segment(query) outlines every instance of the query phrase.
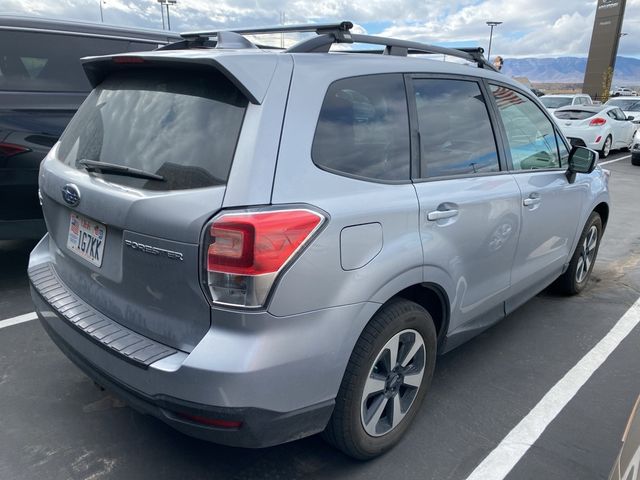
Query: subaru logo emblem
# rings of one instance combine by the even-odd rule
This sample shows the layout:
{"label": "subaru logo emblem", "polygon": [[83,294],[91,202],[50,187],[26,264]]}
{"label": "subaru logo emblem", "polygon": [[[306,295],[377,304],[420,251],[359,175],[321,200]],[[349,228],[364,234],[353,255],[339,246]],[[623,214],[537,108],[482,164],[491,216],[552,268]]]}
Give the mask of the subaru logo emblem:
{"label": "subaru logo emblem", "polygon": [[80,192],[77,186],[73,184],[66,184],[62,189],[62,197],[65,202],[70,206],[74,207],[78,205],[81,197]]}

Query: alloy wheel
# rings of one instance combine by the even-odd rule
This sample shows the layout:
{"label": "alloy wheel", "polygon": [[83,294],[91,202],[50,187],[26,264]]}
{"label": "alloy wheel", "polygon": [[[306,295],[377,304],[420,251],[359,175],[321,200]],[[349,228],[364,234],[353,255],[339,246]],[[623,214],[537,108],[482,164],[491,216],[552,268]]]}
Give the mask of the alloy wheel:
{"label": "alloy wheel", "polygon": [[595,252],[598,238],[598,230],[596,226],[592,225],[589,230],[582,243],[580,256],[578,260],[576,271],[576,282],[581,283],[585,280],[589,272],[595,256]]}
{"label": "alloy wheel", "polygon": [[361,418],[362,426],[369,435],[376,437],[384,435],[397,427],[409,411],[417,395],[424,376],[426,353],[424,340],[416,330],[408,329],[397,333],[387,342],[378,354],[370,370],[363,389],[361,408]]}
{"label": "alloy wheel", "polygon": [[611,148],[612,140],[611,142],[611,137],[607,137],[607,138],[603,147],[603,153],[605,157],[609,155]]}

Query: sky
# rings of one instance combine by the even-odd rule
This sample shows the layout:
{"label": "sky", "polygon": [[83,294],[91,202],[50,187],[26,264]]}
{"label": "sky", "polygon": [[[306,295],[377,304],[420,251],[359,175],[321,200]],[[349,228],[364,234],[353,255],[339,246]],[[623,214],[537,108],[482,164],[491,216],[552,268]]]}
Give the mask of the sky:
{"label": "sky", "polygon": [[[484,23],[489,20],[504,22],[493,31],[492,55],[499,54],[506,57],[538,57],[587,56],[597,1],[572,0],[420,0],[177,0],[177,4],[171,7],[171,28],[175,31],[279,24],[281,12],[285,13],[286,23],[330,22],[351,19],[357,26],[359,31],[450,46],[489,46],[489,27]],[[0,0],[0,13],[11,13],[100,22],[100,1],[102,1],[104,23],[162,29],[161,6],[154,0]],[[623,31],[629,34],[621,38],[618,55],[640,57],[640,0],[627,0]]]}

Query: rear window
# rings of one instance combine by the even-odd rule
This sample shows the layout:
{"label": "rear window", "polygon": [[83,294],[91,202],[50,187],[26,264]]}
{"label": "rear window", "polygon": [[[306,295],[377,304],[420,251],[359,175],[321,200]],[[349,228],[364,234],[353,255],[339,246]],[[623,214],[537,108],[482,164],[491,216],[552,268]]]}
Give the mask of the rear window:
{"label": "rear window", "polygon": [[110,76],[89,95],[62,135],[58,155],[59,161],[83,170],[80,160],[90,160],[126,166],[163,176],[164,181],[137,178],[109,173],[91,173],[103,177],[111,182],[138,188],[157,190],[177,190],[226,184],[247,103],[246,98],[223,76],[217,72],[196,70],[183,71],[145,68],[140,70],[129,70]]}
{"label": "rear window", "polygon": [[[0,90],[19,91],[84,92],[90,91],[91,87],[85,75],[80,62],[81,57],[125,52],[129,49],[128,41],[85,36],[14,31],[0,31]],[[155,48],[152,43],[145,50]]]}
{"label": "rear window", "polygon": [[566,120],[583,120],[595,115],[598,112],[593,112],[581,110],[564,110],[562,111],[558,111],[554,112],[555,117],[559,119]]}

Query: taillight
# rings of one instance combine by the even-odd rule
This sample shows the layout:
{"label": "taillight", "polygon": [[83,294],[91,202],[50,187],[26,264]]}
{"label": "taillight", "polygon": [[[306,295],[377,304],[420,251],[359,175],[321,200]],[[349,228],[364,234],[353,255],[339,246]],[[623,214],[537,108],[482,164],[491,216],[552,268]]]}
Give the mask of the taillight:
{"label": "taillight", "polygon": [[598,117],[596,117],[589,122],[589,126],[601,126],[605,124],[606,124],[606,119]]}
{"label": "taillight", "polygon": [[213,302],[244,307],[259,307],[263,305],[278,273],[309,240],[325,219],[323,215],[309,210],[293,209],[286,210],[224,214],[213,221],[208,228],[206,239],[206,261],[207,285]]}
{"label": "taillight", "polygon": [[23,153],[31,151],[29,148],[19,145],[8,143],[0,142],[0,157],[11,157]]}

